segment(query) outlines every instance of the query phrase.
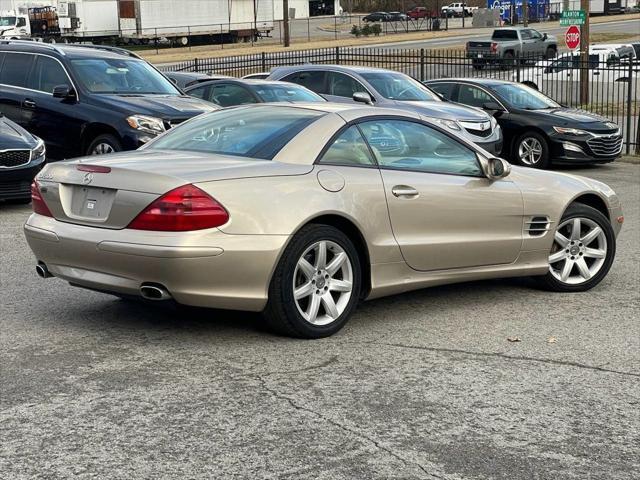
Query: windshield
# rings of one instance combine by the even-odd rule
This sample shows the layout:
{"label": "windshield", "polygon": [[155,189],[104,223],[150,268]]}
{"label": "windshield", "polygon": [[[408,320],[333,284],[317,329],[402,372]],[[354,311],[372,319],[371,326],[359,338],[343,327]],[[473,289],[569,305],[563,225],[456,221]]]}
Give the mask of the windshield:
{"label": "windshield", "polygon": [[519,109],[530,110],[538,110],[556,108],[562,106],[557,103],[538,91],[526,86],[517,84],[505,84],[493,87],[493,90],[503,98],[509,106]]}
{"label": "windshield", "polygon": [[440,98],[419,82],[406,75],[400,73],[382,72],[364,73],[360,75],[374,87],[377,92],[385,98],[392,100],[403,101],[440,101]]}
{"label": "windshield", "polygon": [[147,148],[154,149],[192,151],[270,160],[292,139],[305,128],[325,113],[317,111],[291,107],[257,106],[233,108],[202,115],[169,131],[149,144]]}
{"label": "windshield", "polygon": [[323,102],[326,100],[319,95],[303,87],[295,85],[286,85],[266,84],[253,87],[254,92],[265,102]]}
{"label": "windshield", "polygon": [[93,58],[89,59],[77,59],[70,61],[76,77],[86,89],[93,93],[104,94],[161,94],[180,95],[180,91],[168,80],[152,67],[144,61],[132,59]]}
{"label": "windshield", "polygon": [[14,16],[10,17],[6,17],[2,16],[4,17],[0,17],[0,27],[11,26],[15,26],[16,24],[16,17]]}

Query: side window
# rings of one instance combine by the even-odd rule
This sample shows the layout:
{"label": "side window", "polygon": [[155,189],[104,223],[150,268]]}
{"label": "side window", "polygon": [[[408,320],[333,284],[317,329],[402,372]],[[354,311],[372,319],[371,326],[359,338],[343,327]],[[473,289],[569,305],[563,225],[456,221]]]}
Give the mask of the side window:
{"label": "side window", "polygon": [[217,84],[212,87],[212,91],[211,100],[223,107],[252,103],[256,103],[255,99],[247,89],[238,85],[230,84]]}
{"label": "side window", "polygon": [[532,38],[537,40],[542,38],[542,34],[535,30],[530,30]]}
{"label": "side window", "polygon": [[328,88],[327,94],[342,97],[351,98],[355,92],[367,92],[367,90],[361,83],[349,76],[338,72],[327,72]]}
{"label": "side window", "polygon": [[376,159],[381,167],[404,170],[472,176],[483,176],[475,152],[453,138],[435,129],[419,123],[399,120],[380,120],[363,122],[360,126],[367,141],[374,151]]}
{"label": "side window", "polygon": [[0,73],[0,84],[2,84],[26,88],[28,76],[30,72],[34,57],[33,55],[25,54],[6,53],[1,72]]}
{"label": "side window", "polygon": [[520,34],[521,40],[528,40],[532,39],[532,34],[530,30],[521,30]]}
{"label": "side window", "polygon": [[453,91],[455,85],[451,83],[437,83],[433,84],[427,84],[428,88],[443,96],[443,97],[451,101],[452,97]]}
{"label": "side window", "polygon": [[29,88],[52,94],[54,87],[62,85],[67,85],[71,88],[71,83],[62,66],[54,59],[44,56],[37,56],[34,72],[29,79]]}
{"label": "side window", "polygon": [[25,27],[26,25],[26,19],[23,17],[21,17],[17,19],[17,21],[16,28]]}
{"label": "side window", "polygon": [[302,71],[291,74],[283,78],[282,80],[298,84],[303,86],[319,94],[326,93],[325,84],[325,71]]}
{"label": "side window", "polygon": [[209,100],[206,96],[207,91],[209,90],[209,86],[200,86],[202,87],[195,88],[189,91],[187,95],[195,97],[202,99]]}
{"label": "side window", "polygon": [[374,165],[375,163],[371,155],[370,151],[359,130],[356,126],[351,126],[336,138],[331,145],[326,151],[318,163],[325,164],[352,165]]}
{"label": "side window", "polygon": [[493,98],[483,90],[474,86],[469,85],[461,84],[459,88],[458,98],[458,102],[467,105],[482,108],[483,104],[490,102],[496,102]]}

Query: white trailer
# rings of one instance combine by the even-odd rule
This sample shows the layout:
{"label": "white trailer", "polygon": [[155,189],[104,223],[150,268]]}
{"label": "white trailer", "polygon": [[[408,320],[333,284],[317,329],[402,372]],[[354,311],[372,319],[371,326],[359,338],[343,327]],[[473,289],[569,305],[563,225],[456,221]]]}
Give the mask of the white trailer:
{"label": "white trailer", "polygon": [[188,45],[190,38],[224,36],[233,41],[270,32],[273,28],[274,0],[182,0],[178,2],[173,0],[134,0],[132,9],[120,9],[120,30],[123,38],[143,40],[164,38],[182,45]]}

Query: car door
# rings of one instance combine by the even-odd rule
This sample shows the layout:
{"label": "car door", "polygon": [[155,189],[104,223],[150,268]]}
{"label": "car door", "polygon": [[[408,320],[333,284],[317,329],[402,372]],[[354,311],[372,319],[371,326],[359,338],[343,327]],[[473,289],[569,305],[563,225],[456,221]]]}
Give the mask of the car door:
{"label": "car door", "polygon": [[416,270],[427,271],[513,263],[521,251],[523,220],[523,200],[519,188],[507,178],[495,181],[490,180],[483,174],[475,151],[451,136],[433,127],[417,121],[380,118],[359,123],[359,127],[375,155],[383,180],[393,232],[407,265]]}
{"label": "car door", "polygon": [[368,90],[357,80],[349,75],[342,73],[333,71],[329,71],[327,74],[327,93],[324,95],[327,100],[332,102],[347,103],[354,103],[353,94],[359,92],[363,92],[368,94],[373,98]]}
{"label": "car door", "polygon": [[46,144],[49,156],[56,159],[69,158],[77,155],[78,147],[78,140],[81,136],[84,120],[78,118],[77,99],[69,99],[53,98],[54,87],[65,85],[78,93],[65,69],[57,59],[44,55],[37,55],[27,83],[29,90],[25,92],[23,106],[29,113],[26,129],[43,139]]}
{"label": "car door", "polygon": [[24,53],[5,52],[0,54],[2,57],[2,61],[0,65],[0,111],[8,118],[24,128],[28,128],[29,123],[32,111],[25,107],[25,101],[29,92],[27,86],[29,75],[36,55]]}
{"label": "car door", "polygon": [[523,57],[528,57],[526,58],[532,57],[535,52],[535,41],[532,35],[532,31],[528,29],[524,29],[520,31],[520,37],[522,48],[521,52]]}

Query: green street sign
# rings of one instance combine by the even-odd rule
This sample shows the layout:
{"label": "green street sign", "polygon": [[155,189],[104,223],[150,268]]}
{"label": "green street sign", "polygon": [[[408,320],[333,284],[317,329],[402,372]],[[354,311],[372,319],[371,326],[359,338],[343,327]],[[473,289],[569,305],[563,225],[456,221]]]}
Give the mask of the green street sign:
{"label": "green street sign", "polygon": [[583,10],[568,10],[562,12],[560,20],[560,26],[583,25],[586,23],[586,12]]}

